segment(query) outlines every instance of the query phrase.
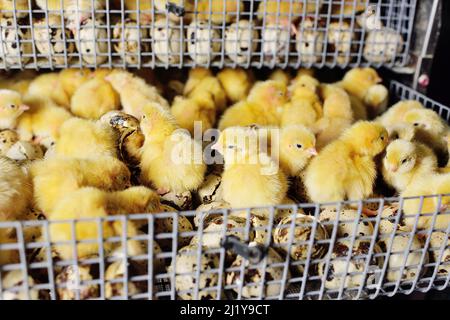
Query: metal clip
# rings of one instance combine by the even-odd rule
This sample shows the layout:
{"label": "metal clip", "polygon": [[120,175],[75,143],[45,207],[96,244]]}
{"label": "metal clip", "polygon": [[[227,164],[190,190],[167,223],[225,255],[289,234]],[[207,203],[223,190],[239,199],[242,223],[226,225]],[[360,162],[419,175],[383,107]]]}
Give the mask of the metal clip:
{"label": "metal clip", "polygon": [[170,13],[171,13],[177,16],[178,17],[184,17],[185,13],[185,9],[183,6],[179,6],[172,2],[167,2],[166,6],[166,10]]}
{"label": "metal clip", "polygon": [[252,264],[256,264],[263,260],[267,253],[267,249],[263,246],[260,245],[250,246],[244,243],[240,242],[239,238],[232,236],[228,236],[223,239],[221,244],[224,249],[235,251],[239,255],[243,257],[248,260]]}

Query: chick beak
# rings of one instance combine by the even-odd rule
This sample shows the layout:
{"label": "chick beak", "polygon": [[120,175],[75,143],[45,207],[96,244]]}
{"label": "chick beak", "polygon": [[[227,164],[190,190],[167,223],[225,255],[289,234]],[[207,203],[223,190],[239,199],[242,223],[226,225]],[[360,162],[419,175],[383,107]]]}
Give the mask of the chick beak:
{"label": "chick beak", "polygon": [[395,173],[396,172],[398,171],[398,166],[392,166],[391,169],[391,171]]}
{"label": "chick beak", "polygon": [[444,204],[440,206],[439,211],[441,213],[446,213],[447,211],[450,207],[448,204]]}
{"label": "chick beak", "polygon": [[26,111],[30,109],[31,108],[27,105],[20,105],[19,108],[20,111]]}
{"label": "chick beak", "polygon": [[317,150],[315,149],[317,148],[311,148],[307,149],[307,151],[309,154],[313,156],[317,156],[318,154]]}

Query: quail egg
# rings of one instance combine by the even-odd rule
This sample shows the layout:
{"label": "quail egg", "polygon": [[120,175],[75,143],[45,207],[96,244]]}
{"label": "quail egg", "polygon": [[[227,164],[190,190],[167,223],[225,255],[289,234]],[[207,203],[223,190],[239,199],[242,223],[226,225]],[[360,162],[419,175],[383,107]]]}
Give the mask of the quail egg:
{"label": "quail egg", "polygon": [[[430,242],[430,247],[434,260],[437,264],[438,272],[439,275],[448,275],[450,272],[450,237],[443,232],[432,232]],[[444,250],[441,259],[438,258],[441,252],[441,248],[445,241]]]}
{"label": "quail egg", "polygon": [[0,131],[0,154],[1,156],[5,156],[7,152],[11,147],[13,145],[17,142],[19,141],[19,136],[17,132],[13,130],[7,129]]}
{"label": "quail egg", "polygon": [[351,58],[352,44],[354,37],[354,35],[349,24],[346,22],[333,22],[329,24],[328,31],[328,43],[330,50],[336,57],[338,64],[345,64],[350,62]]}
{"label": "quail egg", "polygon": [[[307,243],[310,239],[313,226],[313,223],[316,222],[316,229],[314,235],[314,242],[327,239],[327,231],[319,221],[315,221],[314,217],[301,214],[297,214],[295,221],[294,235],[292,236],[293,242],[290,251],[291,257],[295,260],[306,260],[309,254],[308,250],[310,245]],[[275,243],[282,245],[282,249],[287,252],[291,235],[291,231],[292,217],[284,217],[279,223],[274,230],[273,237]],[[319,258],[325,253],[325,245],[321,244],[313,243],[310,254],[311,259],[315,259]],[[295,244],[298,242],[306,242],[303,244]]]}
{"label": "quail egg", "polygon": [[194,226],[199,227],[201,219],[203,219],[203,225],[206,226],[213,218],[224,215],[223,214],[223,210],[229,209],[231,208],[229,204],[223,201],[219,201],[217,202],[213,202],[206,204],[201,205],[196,209],[197,213],[194,218]]}
{"label": "quail egg", "polygon": [[[128,285],[128,295],[126,295],[124,288],[125,267],[125,263],[122,261],[117,261],[108,266],[105,273],[105,299],[118,298],[127,298],[142,292],[139,283],[133,282],[128,279],[125,281]],[[129,274],[134,272],[132,270],[128,270]],[[131,269],[130,267],[132,264],[127,267]],[[113,282],[112,280],[118,280],[116,281]]]}
{"label": "quail egg", "polygon": [[[379,232],[384,238],[387,237],[394,232],[395,226],[396,217],[399,212],[399,203],[394,203],[384,206],[381,214],[381,218],[379,224]],[[400,219],[398,225],[397,223],[396,232],[409,232],[410,230],[404,223],[403,219]]]}
{"label": "quail egg", "polygon": [[[91,281],[98,278],[94,278],[93,273],[99,270],[95,270],[94,265],[69,265],[61,269],[62,270],[56,277],[57,292],[60,300],[73,300],[77,299],[77,292],[79,292],[79,299],[82,300],[98,298],[99,296],[99,288],[98,284],[88,284],[82,282]],[[79,276],[79,282],[77,281]]]}
{"label": "quail egg", "polygon": [[1,42],[0,47],[0,57],[6,65],[11,65],[9,66],[24,64],[28,62],[33,51],[28,27],[21,26],[16,24],[13,19],[6,19],[2,18],[0,21]]}
{"label": "quail egg", "polygon": [[75,38],[76,47],[81,56],[82,60],[87,64],[96,65],[100,64],[107,60],[108,46],[107,39],[108,37],[106,27],[103,21],[97,20],[87,19],[84,23],[78,26],[75,30],[74,38]]}
{"label": "quail egg", "polygon": [[[193,227],[191,223],[186,216],[178,215],[178,246],[181,247],[188,245],[191,239],[191,237],[182,236],[181,233],[193,231]],[[173,217],[161,218],[155,217],[155,224],[154,222],[155,230],[154,229],[155,235],[165,233],[171,233],[173,230]],[[168,239],[158,239],[159,243],[163,249],[170,248],[172,247],[172,239],[170,238]],[[177,212],[177,210],[167,205],[162,204],[161,207],[164,212]]]}
{"label": "quail egg", "polygon": [[122,132],[126,132],[130,130],[135,130],[140,128],[140,123],[138,119],[131,115],[121,111],[114,110],[106,113],[100,118],[100,122],[108,125],[122,133]]}
{"label": "quail egg", "polygon": [[[402,235],[396,235],[393,239],[391,250],[389,254],[388,268],[386,277],[388,281],[393,282],[407,280],[412,280],[419,276],[419,272],[424,274],[426,267],[418,268],[421,262],[423,247],[416,235],[406,234]],[[390,237],[386,238],[386,239],[379,241],[380,246],[384,249],[385,253],[388,250],[390,242]],[[426,252],[424,258],[424,264],[428,263],[428,252]],[[411,235],[413,238],[411,243],[410,252],[407,251]],[[403,274],[400,276],[400,268],[404,266]]]}
{"label": "quail egg", "polygon": [[262,50],[264,58],[267,63],[278,63],[283,62],[288,55],[289,51],[290,41],[290,32],[289,28],[283,27],[276,24],[267,24],[265,29],[262,30],[261,39],[262,37]]}
{"label": "quail egg", "polygon": [[224,35],[225,39],[225,51],[229,58],[234,62],[238,64],[242,64],[250,62],[253,52],[257,49],[258,39],[259,35],[253,23],[246,20],[240,20],[239,22],[231,24],[226,30]]}
{"label": "quail egg", "polygon": [[197,64],[207,64],[213,60],[214,60],[216,54],[220,51],[221,45],[220,39],[220,35],[217,29],[213,29],[207,22],[203,21],[193,21],[188,27],[187,31],[188,49],[189,54],[192,60]]}
{"label": "quail egg", "polygon": [[10,147],[5,156],[13,160],[31,160],[42,159],[44,155],[42,148],[38,145],[25,141],[17,141],[14,145]]}
{"label": "quail egg", "polygon": [[[361,221],[368,218],[363,215],[359,216],[358,211],[350,209],[345,209],[340,212],[339,216],[339,220],[337,232],[337,237],[352,237],[355,231],[355,235],[356,238],[372,236],[373,232],[373,226],[371,222],[367,221]],[[334,222],[336,219],[338,214],[336,209],[330,208],[326,208],[319,214],[319,219],[325,226],[325,227],[330,235],[333,230],[334,226]],[[358,227],[355,229],[357,223]]]}
{"label": "quail egg", "polygon": [[216,173],[212,173],[207,175],[203,183],[200,187],[197,192],[201,202],[204,204],[208,204],[212,202],[217,202],[222,200],[222,192],[221,179],[221,175]]}
{"label": "quail egg", "polygon": [[171,206],[178,208],[182,211],[186,211],[191,209],[192,203],[192,195],[190,191],[184,191],[186,192],[179,193],[169,192],[162,195],[161,196],[161,201],[166,203],[170,205]]}
{"label": "quail egg", "polygon": [[[240,270],[232,271],[228,271],[225,276],[226,286],[236,286],[231,289],[239,294],[239,287],[242,285],[242,297],[247,298],[254,298],[259,297],[262,287],[263,270],[265,261],[267,261],[264,278],[263,298],[275,298],[280,294],[281,286],[281,281],[283,280],[284,268],[283,264],[284,260],[275,250],[269,247],[267,253],[265,260],[256,265],[250,264],[249,260],[244,259],[242,256],[238,256],[229,269],[236,268],[240,268],[243,263],[245,267],[244,271],[243,284],[241,285]],[[286,282],[291,278],[290,271],[287,269]],[[254,241],[250,246],[257,245]],[[280,265],[273,266],[278,263]]]}
{"label": "quail egg", "polygon": [[255,214],[252,214],[250,218],[251,225],[252,229],[252,233],[254,233],[254,237],[253,241],[262,244],[268,244],[270,241],[270,237],[271,237],[268,232],[269,226],[269,220],[267,217]]}
{"label": "quail egg", "polygon": [[380,10],[378,6],[374,4],[367,6],[366,10],[360,14],[356,17],[356,21],[361,28],[367,31],[378,30],[383,28],[383,24],[380,17]]}
{"label": "quail egg", "polygon": [[364,53],[363,54],[366,60],[372,63],[384,63],[393,61],[403,50],[403,39],[401,35],[396,31],[392,29],[386,28],[381,28],[383,29],[370,31],[365,41]]}
{"label": "quail egg", "polygon": [[67,62],[71,60],[71,55],[74,51],[75,47],[73,41],[71,32],[69,30],[62,28],[63,20],[60,16],[50,15],[48,19],[44,18],[35,22],[33,25],[33,33],[36,47],[39,53],[41,53],[46,58],[50,56],[55,64],[65,64],[67,56]]}
{"label": "quail egg", "polygon": [[139,57],[142,52],[147,52],[149,48],[148,43],[141,40],[148,38],[148,30],[139,26],[136,22],[130,19],[126,19],[124,23],[118,22],[115,26],[113,30],[114,48],[115,51],[120,54],[121,58],[129,64],[137,64],[139,61]]}
{"label": "quail egg", "polygon": [[[223,224],[225,219],[221,216],[212,219],[208,224],[203,230],[202,234],[201,245],[208,248],[220,248],[222,237],[224,230]],[[228,236],[234,236],[240,239],[241,241],[245,241],[246,235],[246,220],[240,217],[228,216],[225,235]],[[198,244],[200,239],[197,235],[192,238],[191,244]],[[248,231],[249,237],[253,235]],[[249,241],[252,241],[251,237]]]}
{"label": "quail egg", "polygon": [[[344,288],[351,288],[363,285],[369,285],[378,283],[383,265],[383,259],[380,257],[372,258],[369,263],[367,271],[367,276],[364,280],[364,275],[367,257],[370,253],[370,242],[355,240],[351,250],[351,242],[347,240],[339,240],[335,243],[329,262],[327,274],[326,271],[326,261],[319,262],[318,267],[318,272],[319,276],[324,277],[325,287],[330,290],[339,289],[344,280]],[[375,244],[372,252],[380,254],[382,252],[379,246]],[[351,254],[347,269],[347,264],[346,260],[349,254]]]}
{"label": "quail egg", "polygon": [[296,49],[299,54],[299,60],[304,63],[309,64],[316,63],[321,56],[323,50],[324,36],[324,32],[319,30],[317,26],[312,19],[307,19],[301,22],[303,23],[298,27],[298,31],[296,35]]}
{"label": "quail egg", "polygon": [[[189,245],[179,250],[176,257],[176,267],[173,262],[168,268],[168,272],[171,273],[175,272],[175,288],[178,294],[178,296],[184,300],[192,300],[197,298],[199,300],[216,299],[217,295],[217,290],[215,289],[207,290],[218,285],[219,276],[217,272],[210,272],[210,271],[219,267],[219,259],[217,254],[202,253],[207,249],[203,249],[200,259],[200,265],[197,265],[198,259],[198,249],[197,245]],[[195,291],[197,285],[198,287],[198,297],[195,296]],[[197,278],[196,273],[199,269],[201,277]]]}
{"label": "quail egg", "polygon": [[153,42],[152,47],[157,59],[167,64],[178,63],[183,55],[185,50],[185,44],[182,37],[180,29],[176,24],[163,18],[156,20],[152,29],[152,34]]}
{"label": "quail egg", "polygon": [[43,299],[43,290],[37,290],[33,288],[36,284],[32,277],[28,276],[27,280],[29,288],[28,292],[24,282],[25,275],[23,271],[19,270],[8,271],[3,277],[2,280],[2,291],[0,295],[1,300],[36,300]]}

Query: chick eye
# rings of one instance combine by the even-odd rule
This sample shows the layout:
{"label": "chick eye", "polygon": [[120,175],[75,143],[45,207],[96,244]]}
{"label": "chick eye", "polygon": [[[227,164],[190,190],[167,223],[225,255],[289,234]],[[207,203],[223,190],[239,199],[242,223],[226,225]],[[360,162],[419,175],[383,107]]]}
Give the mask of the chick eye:
{"label": "chick eye", "polygon": [[414,126],[417,127],[420,125],[420,124],[416,122],[415,124],[414,122]]}
{"label": "chick eye", "polygon": [[403,159],[401,162],[401,164],[405,164],[408,160],[409,159]]}
{"label": "chick eye", "polygon": [[12,104],[8,106],[10,107],[8,108],[13,109],[17,107],[13,104]]}
{"label": "chick eye", "polygon": [[300,144],[296,144],[296,147],[300,149],[302,148],[302,145]]}
{"label": "chick eye", "polygon": [[382,136],[380,138],[383,142],[385,137],[383,136]]}
{"label": "chick eye", "polygon": [[235,148],[234,147],[233,145],[230,145],[226,148],[231,149]]}

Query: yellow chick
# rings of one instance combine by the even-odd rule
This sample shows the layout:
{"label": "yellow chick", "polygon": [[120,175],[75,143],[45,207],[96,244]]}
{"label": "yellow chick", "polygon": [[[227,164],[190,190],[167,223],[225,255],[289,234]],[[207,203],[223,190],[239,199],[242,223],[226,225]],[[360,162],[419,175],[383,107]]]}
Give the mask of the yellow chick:
{"label": "yellow chick", "polygon": [[196,87],[201,80],[207,77],[213,77],[213,74],[211,70],[206,68],[196,67],[198,68],[193,68],[189,70],[188,74],[188,78],[184,87],[184,96],[188,96],[192,90]]}
{"label": "yellow chick", "polygon": [[159,212],[160,208],[160,196],[152,190],[143,186],[138,186],[134,187],[131,187],[121,191],[109,192],[104,192],[108,202],[108,212],[110,215],[119,214],[135,214],[154,213]]}
{"label": "yellow chick", "polygon": [[388,145],[383,161],[382,173],[385,181],[399,192],[404,191],[409,184],[414,182],[416,178],[424,175],[431,174],[437,171],[437,159],[432,150],[423,144],[410,142],[403,140],[396,140]]}
{"label": "yellow chick", "polygon": [[7,130],[1,130],[0,133],[0,156],[5,156],[10,148],[17,142],[20,140],[17,132],[13,130],[5,129]]}
{"label": "yellow chick", "polygon": [[30,173],[33,182],[35,203],[38,209],[42,211],[47,217],[52,211],[57,203],[66,195],[82,187],[90,186],[106,190],[121,190],[130,185],[130,172],[124,163],[115,158],[107,157],[99,157],[95,159],[61,159],[59,158],[36,161],[31,164]]}
{"label": "yellow chick", "polygon": [[169,108],[168,102],[159,94],[157,89],[153,86],[148,84],[142,79],[133,75],[133,74],[124,70],[114,70],[104,78],[110,82],[115,91],[119,93],[122,107],[124,112],[134,116],[139,119],[143,116],[143,107],[149,103],[157,103],[164,107]]}
{"label": "yellow chick", "polygon": [[276,205],[282,203],[287,193],[288,185],[286,176],[273,159],[263,152],[258,152],[257,137],[251,129],[239,127],[230,127],[223,131],[219,137],[218,141],[211,148],[223,154],[224,160],[224,170],[222,176],[222,190],[223,200],[228,203],[234,208],[252,207]]}
{"label": "yellow chick", "polygon": [[333,85],[323,85],[321,88],[321,94],[324,100],[323,109],[323,117],[321,118],[311,127],[317,138],[317,148],[320,150],[328,144],[336,139],[341,135],[343,131],[351,126],[353,122],[353,113],[350,99],[347,93],[342,89]]}
{"label": "yellow chick", "polygon": [[348,200],[359,200],[369,197],[373,192],[373,187],[377,172],[374,157],[382,152],[388,143],[388,134],[385,128],[379,124],[365,121],[361,121],[344,131],[340,138],[329,144],[320,152],[318,156],[312,159],[306,170],[304,181],[309,198],[314,202],[319,202],[321,203]]}
{"label": "yellow chick", "polygon": [[354,68],[346,73],[340,84],[349,94],[354,96],[363,102],[367,106],[369,115],[375,116],[384,112],[387,108],[388,96],[388,90],[384,86],[380,84],[382,80],[379,76],[375,69],[369,68]]}
{"label": "yellow chick", "polygon": [[272,80],[262,82],[258,82],[251,90],[246,100],[237,103],[226,110],[219,123],[219,130],[223,130],[226,128],[236,126],[246,126],[256,124],[264,126],[278,125],[281,112],[287,99],[287,88],[283,83]]}
{"label": "yellow chick", "polygon": [[159,194],[163,194],[172,191],[176,193],[180,193],[191,190],[195,190],[202,184],[206,170],[206,166],[203,161],[202,148],[201,143],[193,140],[187,132],[178,128],[171,114],[164,108],[158,105],[148,106],[145,107],[145,113],[141,121],[141,129],[145,137],[141,158],[141,181],[148,185],[153,185],[157,190]]}
{"label": "yellow chick", "polygon": [[17,126],[17,131],[19,134],[21,140],[30,141],[34,139],[34,141],[44,146],[48,149],[54,145],[59,136],[59,132],[60,128],[64,122],[72,117],[71,113],[50,101],[35,101],[26,103],[30,105],[30,110],[25,112],[19,119]]}
{"label": "yellow chick", "polygon": [[437,154],[439,158],[445,158],[447,155],[447,145],[443,137],[445,137],[449,129],[447,124],[444,121],[437,113],[430,109],[421,108],[408,111],[404,116],[403,120],[406,124],[413,125],[415,129],[415,139],[430,146]]}
{"label": "yellow chick", "polygon": [[63,107],[69,109],[70,105],[70,96],[66,92],[63,87],[59,77],[59,73],[45,73],[47,74],[42,74],[33,79],[29,86],[25,99],[27,101],[48,99],[52,101],[58,105]]}
{"label": "yellow chick", "polygon": [[364,0],[359,0],[355,1],[347,2],[335,4],[332,5],[332,13],[336,15],[353,15],[358,12],[363,11],[367,8],[366,1]]}
{"label": "yellow chick", "polygon": [[204,97],[199,96],[200,99],[192,98],[187,98],[180,96],[175,97],[172,104],[171,112],[179,126],[189,131],[192,135],[194,134],[195,124],[200,125],[201,123],[201,132],[203,132],[214,127],[216,120],[216,112],[215,104],[209,93],[205,93]]}
{"label": "yellow chick", "polygon": [[[204,98],[208,100],[212,97],[217,113],[222,113],[225,109],[227,105],[227,100],[226,93],[219,80],[211,75],[200,80],[195,87],[191,90],[187,96],[190,98],[194,98],[198,101]],[[207,96],[210,95],[210,97]]]}
{"label": "yellow chick", "polygon": [[[0,16],[7,17],[12,17],[15,15],[18,18],[22,18],[27,16],[29,11],[30,11],[29,2],[28,0],[0,0]],[[14,14],[14,10],[16,10],[15,14]]]}
{"label": "yellow chick", "polygon": [[[280,130],[279,149],[279,160],[280,166],[286,175],[292,177],[299,176],[310,160],[310,159],[318,154],[315,147],[316,143],[316,139],[311,130],[301,125],[293,125],[284,127]],[[273,152],[273,141],[272,144],[272,154]]]}
{"label": "yellow chick", "polygon": [[217,73],[217,78],[220,82],[225,92],[227,97],[230,102],[235,103],[243,100],[247,97],[250,90],[254,83],[254,80],[250,72],[244,69],[240,68],[233,69],[231,68],[226,68]]}
{"label": "yellow chick", "polygon": [[221,25],[223,23],[227,24],[235,21],[239,15],[239,13],[244,13],[244,4],[242,0],[225,0],[219,1],[201,0],[197,0],[197,18],[209,22],[210,20],[212,24]]}
{"label": "yellow chick", "polygon": [[24,96],[28,90],[29,85],[36,76],[35,72],[31,70],[24,70],[19,73],[17,73],[7,78],[0,80],[0,88],[5,89],[16,91],[22,96]]}
{"label": "yellow chick", "polygon": [[[97,218],[104,218],[108,217],[108,202],[104,192],[95,188],[87,187],[75,191],[68,194],[58,202],[50,216],[54,222],[50,224],[49,230],[51,241],[58,242],[69,241],[73,239],[78,241],[85,240],[98,240],[99,238],[106,239],[115,236],[123,236],[123,228],[121,220],[111,221],[105,221],[97,222]],[[93,254],[98,254],[99,250],[99,243],[97,241],[90,243],[78,243],[76,247],[77,258],[81,259],[87,257]],[[74,251],[72,245],[56,245],[55,249],[63,259],[74,259]],[[116,247],[120,246],[120,242],[116,243],[108,241],[104,241],[103,248],[107,254]],[[127,237],[137,235],[137,229],[130,220],[127,224]],[[78,221],[75,225],[75,235],[72,234],[72,227],[71,223],[57,222],[63,220],[71,220],[73,219],[88,219],[90,220]],[[102,227],[103,234],[100,234],[100,224]]]}
{"label": "yellow chick", "polygon": [[62,157],[85,158],[90,158],[94,159],[98,157],[117,157],[117,143],[118,135],[115,130],[108,125],[98,121],[88,120],[77,118],[73,118],[68,120],[61,126],[59,136],[55,148],[55,155]]}
{"label": "yellow chick", "polygon": [[23,101],[21,96],[18,92],[6,89],[0,89],[0,130],[5,129],[14,129],[17,123],[18,118],[29,108]]}
{"label": "yellow chick", "polygon": [[19,220],[27,211],[32,199],[32,186],[27,176],[20,167],[12,161],[6,158],[0,157],[0,221]]}
{"label": "yellow chick", "polygon": [[85,69],[78,69],[70,68],[68,69],[63,69],[59,74],[59,80],[64,90],[69,97],[72,97],[76,90],[85,82],[92,78],[92,71],[89,69],[83,68]]}
{"label": "yellow chick", "polygon": [[292,77],[286,70],[280,69],[276,69],[269,75],[268,79],[271,80],[279,81],[283,82],[286,86],[288,86],[292,79]]}
{"label": "yellow chick", "polygon": [[110,111],[120,109],[120,98],[109,82],[100,78],[94,78],[82,84],[75,92],[71,99],[70,109],[72,113],[80,117],[88,119],[99,119],[104,114]]}
{"label": "yellow chick", "polygon": [[[450,208],[450,184],[450,174],[426,174],[410,183],[401,195],[403,198],[410,197],[438,195],[443,195],[439,204],[439,197],[435,197],[423,198],[422,208],[420,198],[414,199],[404,199],[403,206],[405,226],[412,228],[415,223],[417,215],[420,213],[417,226],[418,229],[428,229],[432,228],[437,229],[441,229],[445,232],[450,222],[449,208]],[[421,216],[424,214],[432,214],[438,212],[434,226],[432,223],[433,215]]]}

